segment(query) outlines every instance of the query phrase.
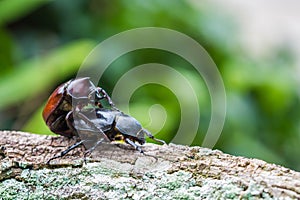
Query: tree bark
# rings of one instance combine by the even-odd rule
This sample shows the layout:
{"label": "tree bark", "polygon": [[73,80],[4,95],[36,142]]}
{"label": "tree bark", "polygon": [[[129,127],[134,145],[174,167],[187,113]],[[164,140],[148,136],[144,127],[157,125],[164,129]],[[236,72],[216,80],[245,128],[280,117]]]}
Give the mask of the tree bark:
{"label": "tree bark", "polygon": [[70,139],[62,137],[45,136],[13,131],[0,131],[0,199],[206,199],[300,199],[300,173],[281,166],[267,163],[261,160],[234,156],[223,153],[218,150],[212,150],[200,147],[190,147],[172,144],[164,145],[147,144],[142,147],[145,154],[140,153],[125,145],[121,148],[114,145],[102,145],[87,158],[86,163],[84,161],[84,147],[76,148],[62,158],[54,159],[49,165],[45,162],[76,142],[76,139]]}

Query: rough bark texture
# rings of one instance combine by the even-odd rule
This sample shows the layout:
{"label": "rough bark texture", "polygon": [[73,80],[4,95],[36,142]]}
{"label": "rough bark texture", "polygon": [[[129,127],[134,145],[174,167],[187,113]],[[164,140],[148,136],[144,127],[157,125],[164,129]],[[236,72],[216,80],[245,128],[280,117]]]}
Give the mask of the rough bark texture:
{"label": "rough bark texture", "polygon": [[78,148],[70,152],[67,156],[52,161],[50,165],[44,164],[47,160],[76,142],[75,139],[69,139],[62,137],[43,136],[20,132],[0,131],[0,199],[206,199],[300,199],[300,173],[274,164],[269,164],[261,160],[232,156],[217,150],[212,150],[199,147],[189,147],[171,144],[162,146],[147,143],[144,147],[145,155],[126,147],[121,148],[111,145],[102,145],[87,159],[87,163],[83,163],[84,148]]}

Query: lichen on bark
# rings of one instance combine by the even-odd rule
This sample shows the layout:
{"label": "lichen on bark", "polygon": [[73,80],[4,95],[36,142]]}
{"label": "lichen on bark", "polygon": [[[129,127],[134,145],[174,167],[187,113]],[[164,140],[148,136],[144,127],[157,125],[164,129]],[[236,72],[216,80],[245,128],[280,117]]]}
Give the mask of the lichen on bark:
{"label": "lichen on bark", "polygon": [[260,160],[233,156],[214,150],[198,147],[190,147],[172,144],[161,146],[147,143],[143,148],[146,153],[142,154],[129,148],[120,148],[113,145],[103,145],[88,158],[86,163],[83,162],[84,148],[79,148],[72,151],[65,157],[52,161],[50,165],[44,164],[47,160],[74,143],[76,139],[69,139],[62,137],[54,137],[37,135],[19,132],[3,131],[0,134],[0,193],[1,199],[134,199],[262,199],[278,199],[283,198],[300,199],[300,173],[274,164],[270,164]]}

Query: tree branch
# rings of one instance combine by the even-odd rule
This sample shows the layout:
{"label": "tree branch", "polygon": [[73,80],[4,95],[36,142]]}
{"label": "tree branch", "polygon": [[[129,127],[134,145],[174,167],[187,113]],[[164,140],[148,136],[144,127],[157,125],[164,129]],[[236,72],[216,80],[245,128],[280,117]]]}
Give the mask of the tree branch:
{"label": "tree branch", "polygon": [[84,147],[75,149],[64,157],[51,161],[50,165],[45,164],[48,159],[58,154],[69,146],[74,144],[76,140],[63,137],[44,136],[12,131],[0,131],[0,196],[4,199],[22,198],[27,199],[63,198],[70,199],[118,199],[122,198],[135,199],[177,199],[181,198],[194,199],[207,198],[211,199],[268,198],[285,198],[300,199],[300,173],[274,164],[269,164],[260,160],[233,156],[214,150],[198,147],[189,147],[171,144],[162,146],[147,143],[143,148],[146,154],[141,154],[125,145],[121,148],[114,145],[100,145],[100,148],[87,158],[87,163],[83,163]]}

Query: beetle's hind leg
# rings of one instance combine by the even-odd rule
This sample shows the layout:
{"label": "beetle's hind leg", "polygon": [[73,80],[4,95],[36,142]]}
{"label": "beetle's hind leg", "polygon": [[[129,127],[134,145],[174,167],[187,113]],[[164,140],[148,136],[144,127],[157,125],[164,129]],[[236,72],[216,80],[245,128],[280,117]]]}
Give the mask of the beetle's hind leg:
{"label": "beetle's hind leg", "polygon": [[83,144],[84,140],[82,140],[70,146],[65,150],[61,152],[60,153],[60,154],[49,159],[46,163],[48,166],[52,160],[63,157],[64,156],[70,152],[72,150]]}
{"label": "beetle's hind leg", "polygon": [[148,130],[144,129],[143,128],[143,132],[150,138],[155,141],[160,143],[164,145],[166,145],[166,142],[163,140],[158,139],[153,136]]}

